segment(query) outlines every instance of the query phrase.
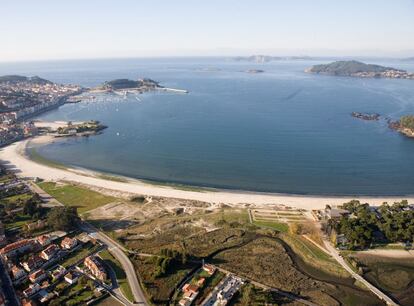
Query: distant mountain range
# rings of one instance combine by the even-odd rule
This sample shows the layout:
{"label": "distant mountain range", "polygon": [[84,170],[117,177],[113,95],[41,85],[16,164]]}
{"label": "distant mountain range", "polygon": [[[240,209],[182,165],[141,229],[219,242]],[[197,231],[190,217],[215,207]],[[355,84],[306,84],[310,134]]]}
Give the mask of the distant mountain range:
{"label": "distant mountain range", "polygon": [[259,63],[264,63],[273,61],[290,60],[309,60],[314,59],[308,56],[292,56],[282,57],[278,56],[260,55],[254,55],[250,56],[244,57],[241,56],[233,58],[234,60],[239,61],[245,61]]}

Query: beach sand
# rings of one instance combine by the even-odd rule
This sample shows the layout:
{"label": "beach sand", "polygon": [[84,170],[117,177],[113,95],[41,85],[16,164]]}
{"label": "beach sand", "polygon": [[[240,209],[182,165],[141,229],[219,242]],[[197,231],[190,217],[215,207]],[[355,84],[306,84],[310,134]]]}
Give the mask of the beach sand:
{"label": "beach sand", "polygon": [[334,205],[338,205],[353,199],[357,199],[364,203],[366,202],[372,205],[379,205],[385,202],[391,203],[405,199],[414,204],[414,196],[391,197],[373,197],[365,196],[361,197],[329,196],[320,196],[285,194],[252,192],[220,189],[195,191],[175,189],[174,187],[151,184],[138,180],[130,179],[125,182],[121,182],[104,179],[94,172],[75,169],[60,169],[34,162],[28,158],[25,152],[29,142],[36,143],[46,143],[54,140],[49,136],[41,136],[33,139],[20,141],[0,149],[0,158],[1,162],[11,169],[15,168],[17,176],[33,178],[38,177],[45,180],[56,181],[68,181],[105,189],[132,194],[176,198],[203,201],[211,203],[240,204],[251,204],[255,205],[272,204],[279,204],[305,210],[324,208],[326,204]]}

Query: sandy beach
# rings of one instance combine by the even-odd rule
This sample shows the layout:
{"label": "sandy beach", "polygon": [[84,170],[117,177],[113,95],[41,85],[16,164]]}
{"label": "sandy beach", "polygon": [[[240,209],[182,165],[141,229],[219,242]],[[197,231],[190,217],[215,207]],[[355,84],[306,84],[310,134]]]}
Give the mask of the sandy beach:
{"label": "sandy beach", "polygon": [[38,177],[45,180],[56,181],[63,180],[121,192],[152,196],[168,197],[202,201],[213,203],[240,204],[253,204],[257,205],[270,204],[279,204],[308,210],[323,208],[326,204],[337,205],[355,199],[375,205],[379,205],[385,202],[392,203],[406,198],[410,203],[414,203],[414,196],[391,197],[373,197],[365,196],[361,197],[293,195],[287,194],[265,193],[217,189],[212,190],[192,191],[176,189],[168,186],[153,185],[139,180],[131,179],[125,182],[121,182],[103,179],[93,172],[74,169],[60,169],[34,162],[27,157],[25,153],[29,142],[42,143],[53,141],[53,138],[49,136],[42,136],[34,139],[24,140],[0,149],[0,160],[8,167],[12,169],[14,168],[19,176],[33,178]]}

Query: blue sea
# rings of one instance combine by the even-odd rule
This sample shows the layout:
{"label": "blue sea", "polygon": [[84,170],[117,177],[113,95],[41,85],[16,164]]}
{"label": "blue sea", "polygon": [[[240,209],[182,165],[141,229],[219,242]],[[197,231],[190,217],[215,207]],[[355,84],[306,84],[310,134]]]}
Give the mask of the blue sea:
{"label": "blue sea", "polygon": [[[59,83],[73,83],[85,86],[94,86],[116,78],[151,78],[158,81],[164,86],[190,90],[188,94],[148,93],[135,97],[65,105],[38,117],[43,120],[98,120],[110,127],[98,136],[60,141],[38,148],[38,152],[47,158],[73,166],[136,178],[193,185],[257,191],[304,194],[355,195],[391,195],[414,194],[414,140],[402,136],[388,128],[384,119],[377,122],[359,120],[350,116],[351,111],[374,113],[394,119],[406,114],[414,114],[414,81],[391,79],[365,79],[312,75],[303,72],[305,68],[325,61],[280,61],[262,64],[235,61],[224,58],[164,58],[160,59],[132,59],[65,61],[0,64],[0,74],[38,75]],[[414,71],[414,63],[394,61],[367,61],[374,63]],[[264,73],[245,73],[249,69],[263,69]]]}

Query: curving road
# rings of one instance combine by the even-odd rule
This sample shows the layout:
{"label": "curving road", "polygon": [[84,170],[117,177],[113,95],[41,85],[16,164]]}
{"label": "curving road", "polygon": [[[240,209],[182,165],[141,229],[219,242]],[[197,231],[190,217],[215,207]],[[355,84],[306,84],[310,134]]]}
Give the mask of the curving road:
{"label": "curving road", "polygon": [[92,236],[101,241],[107,245],[110,252],[121,264],[126,274],[129,285],[134,296],[135,304],[144,305],[148,305],[146,299],[139,282],[134,267],[128,257],[123,251],[121,246],[115,241],[94,227],[88,223],[83,222],[79,225],[83,230]]}
{"label": "curving road", "polygon": [[387,305],[395,306],[399,305],[395,302],[388,296],[370,283],[360,275],[353,270],[349,266],[344,259],[339,253],[338,250],[333,247],[328,241],[324,240],[324,242],[325,246],[330,253],[333,258],[346,270],[348,271],[355,280],[359,281],[365,285],[369,290],[382,300],[385,301]]}

